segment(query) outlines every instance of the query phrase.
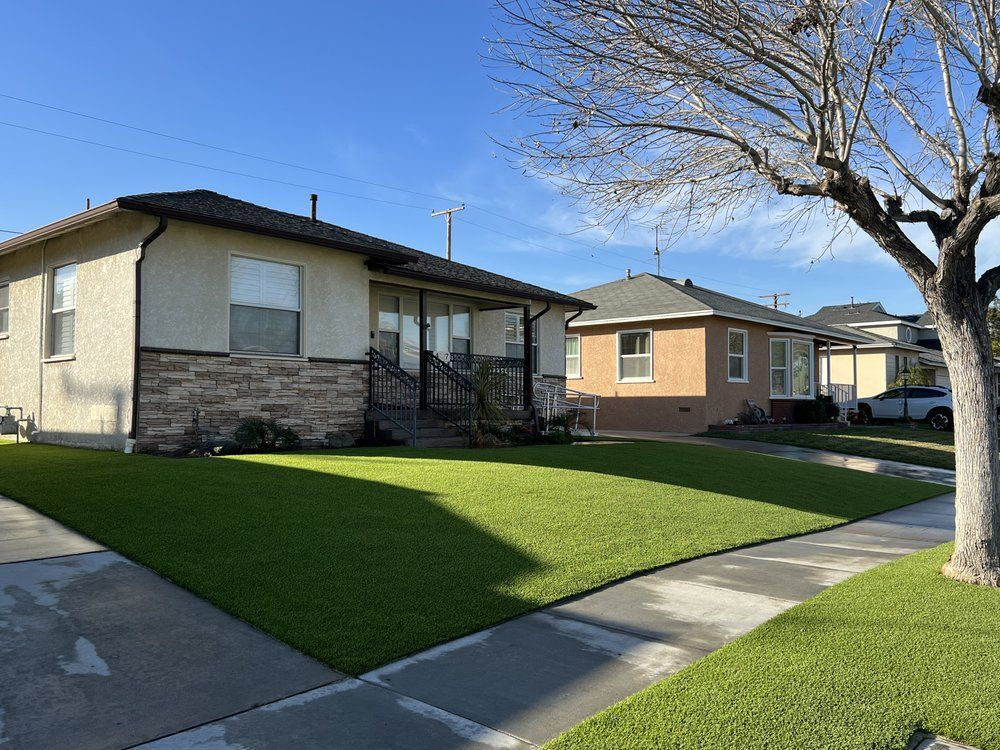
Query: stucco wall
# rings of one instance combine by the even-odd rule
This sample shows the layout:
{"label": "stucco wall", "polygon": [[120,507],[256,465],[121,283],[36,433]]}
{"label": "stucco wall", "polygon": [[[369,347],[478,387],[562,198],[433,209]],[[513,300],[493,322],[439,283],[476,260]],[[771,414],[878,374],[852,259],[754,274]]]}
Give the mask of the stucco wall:
{"label": "stucco wall", "polygon": [[[707,409],[705,341],[704,318],[681,320],[654,321],[648,324],[583,326],[570,328],[569,334],[581,334],[581,378],[567,381],[569,387],[602,395],[598,423],[598,429],[622,429],[676,432],[692,432],[705,429]],[[617,330],[653,329],[653,383],[617,383]]]}
{"label": "stucco wall", "polygon": [[150,246],[143,267],[143,310],[141,340],[142,346],[216,352],[229,352],[229,258],[236,255],[302,265],[302,356],[361,360],[369,345],[369,272],[361,255],[296,242],[171,220],[163,235]]}
{"label": "stucco wall", "polygon": [[[857,358],[858,376],[858,397],[863,398],[876,395],[886,389],[887,357],[883,350],[871,350],[859,349]],[[834,348],[831,359],[832,382],[848,384],[853,383],[853,364],[851,350],[840,349]],[[825,358],[821,362],[822,372],[825,380]]]}
{"label": "stucco wall", "polygon": [[[565,376],[565,322],[566,312],[571,309],[557,305],[552,305],[551,309],[538,320],[540,365],[539,372],[544,375]],[[479,313],[478,320],[479,341],[476,346],[477,353],[499,356],[505,356],[504,319],[504,310],[484,310]],[[534,302],[531,308],[533,316],[544,310],[544,303]]]}
{"label": "stucco wall", "polygon": [[[127,213],[0,257],[0,276],[11,279],[10,334],[0,341],[0,403],[21,406],[32,419],[29,429],[32,441],[114,448],[123,447],[131,416],[131,387],[133,344],[133,291],[135,248],[155,223]],[[54,362],[47,356],[48,314],[52,267],[77,262],[77,295],[74,331],[74,357]]]}

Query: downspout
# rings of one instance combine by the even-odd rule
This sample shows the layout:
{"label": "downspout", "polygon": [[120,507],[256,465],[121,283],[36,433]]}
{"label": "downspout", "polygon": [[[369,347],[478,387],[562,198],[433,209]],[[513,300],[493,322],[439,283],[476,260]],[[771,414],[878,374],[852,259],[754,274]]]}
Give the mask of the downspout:
{"label": "downspout", "polygon": [[570,323],[582,315],[585,309],[581,307],[574,314],[567,318],[565,322],[564,329],[568,331]]}
{"label": "downspout", "polygon": [[139,252],[135,264],[134,323],[133,341],[134,345],[133,360],[132,391],[132,402],[130,426],[128,437],[125,446],[125,453],[133,453],[135,449],[138,423],[141,349],[140,344],[142,281],[142,263],[145,258],[146,249],[166,230],[168,221],[165,216],[158,216],[158,225],[139,244]]}

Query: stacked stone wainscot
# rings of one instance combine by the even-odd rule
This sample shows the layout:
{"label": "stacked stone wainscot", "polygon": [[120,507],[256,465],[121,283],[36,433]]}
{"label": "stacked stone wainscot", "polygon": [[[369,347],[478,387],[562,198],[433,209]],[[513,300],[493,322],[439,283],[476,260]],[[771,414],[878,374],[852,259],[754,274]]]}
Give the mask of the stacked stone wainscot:
{"label": "stacked stone wainscot", "polygon": [[139,416],[137,434],[138,449],[143,452],[166,453],[197,446],[208,440],[232,437],[241,419],[249,417],[273,418],[298,433],[306,447],[322,447],[328,432],[345,431],[358,438],[363,432],[367,393],[368,366],[366,360],[288,359],[143,348],[140,361]]}

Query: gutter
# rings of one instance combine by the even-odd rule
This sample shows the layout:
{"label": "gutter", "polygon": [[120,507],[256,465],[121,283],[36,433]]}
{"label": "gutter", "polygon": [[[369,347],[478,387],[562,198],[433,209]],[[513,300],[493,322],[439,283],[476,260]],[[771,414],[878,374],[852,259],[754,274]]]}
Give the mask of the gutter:
{"label": "gutter", "polygon": [[572,315],[566,319],[564,326],[564,330],[568,331],[570,324],[574,320],[582,315],[585,310],[582,306],[577,311],[577,312]]}
{"label": "gutter", "polygon": [[140,360],[141,353],[140,342],[142,282],[142,264],[145,257],[146,249],[167,229],[168,219],[161,215],[158,219],[158,225],[139,244],[139,253],[135,263],[134,323],[134,340],[132,390],[132,402],[130,426],[128,437],[125,446],[125,453],[133,453],[135,449],[138,423],[140,376],[141,375]]}

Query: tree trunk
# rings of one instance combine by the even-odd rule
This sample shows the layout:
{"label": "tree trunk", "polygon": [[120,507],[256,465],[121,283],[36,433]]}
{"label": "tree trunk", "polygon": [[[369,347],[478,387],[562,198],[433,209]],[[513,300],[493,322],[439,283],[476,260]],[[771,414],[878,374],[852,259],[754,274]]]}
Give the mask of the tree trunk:
{"label": "tree trunk", "polygon": [[998,507],[998,449],[996,403],[992,352],[985,312],[976,294],[964,295],[957,291],[941,293],[927,300],[934,315],[950,377],[953,396],[956,473],[956,541],[953,555],[943,569],[944,575],[964,582],[1000,586],[1000,511]]}

